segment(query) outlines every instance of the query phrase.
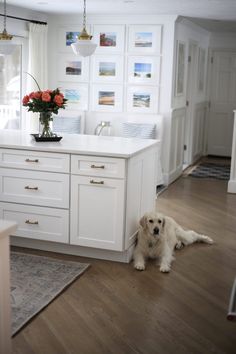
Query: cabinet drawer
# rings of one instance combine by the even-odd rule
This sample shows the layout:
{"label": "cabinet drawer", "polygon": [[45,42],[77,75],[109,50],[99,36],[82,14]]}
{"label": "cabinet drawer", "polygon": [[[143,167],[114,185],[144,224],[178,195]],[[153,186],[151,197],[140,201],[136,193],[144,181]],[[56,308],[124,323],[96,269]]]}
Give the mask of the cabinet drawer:
{"label": "cabinet drawer", "polygon": [[81,175],[98,176],[120,178],[125,178],[125,159],[113,158],[99,157],[89,156],[85,156],[71,155],[71,173]]}
{"label": "cabinet drawer", "polygon": [[0,149],[0,166],[2,167],[23,168],[21,169],[39,170],[44,171],[69,173],[69,164],[70,160],[69,155],[65,154],[51,153],[44,152],[26,151],[10,149]]}
{"label": "cabinet drawer", "polygon": [[69,243],[69,210],[64,210],[23,205],[17,204],[4,203],[0,203],[0,214],[2,219],[7,220],[12,220],[16,221],[18,225],[17,229],[13,235],[16,236],[30,238],[40,240],[52,241],[56,242]]}
{"label": "cabinet drawer", "polygon": [[21,203],[43,206],[50,206],[60,208],[69,208],[69,175],[65,174],[50,173],[34,171],[29,171],[8,169],[0,168],[0,200],[8,202]]}

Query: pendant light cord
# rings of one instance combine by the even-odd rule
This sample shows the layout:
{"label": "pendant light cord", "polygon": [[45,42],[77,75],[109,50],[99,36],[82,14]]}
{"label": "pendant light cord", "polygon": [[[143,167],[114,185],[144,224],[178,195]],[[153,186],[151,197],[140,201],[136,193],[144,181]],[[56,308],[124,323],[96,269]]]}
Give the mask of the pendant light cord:
{"label": "pendant light cord", "polygon": [[6,0],[4,0],[4,30],[6,30]]}
{"label": "pendant light cord", "polygon": [[83,28],[86,28],[86,0],[84,0],[83,16]]}

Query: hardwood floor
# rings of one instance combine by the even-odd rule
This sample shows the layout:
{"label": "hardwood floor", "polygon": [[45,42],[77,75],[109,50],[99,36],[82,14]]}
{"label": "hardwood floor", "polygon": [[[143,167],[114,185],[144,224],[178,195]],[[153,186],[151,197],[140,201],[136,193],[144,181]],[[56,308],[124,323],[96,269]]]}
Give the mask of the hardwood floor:
{"label": "hardwood floor", "polygon": [[125,264],[29,250],[35,254],[51,255],[58,258],[90,262],[91,266],[86,272],[13,338],[13,353],[26,354],[58,354],[62,353],[89,354],[123,354],[136,353],[181,354],[236,353],[236,322],[229,322],[226,318],[230,293],[236,271],[236,195],[227,194],[227,181],[201,180],[189,177],[181,177],[157,198],[157,209],[173,217],[183,226],[211,236],[215,241],[215,245],[196,244],[176,252],[176,259],[169,274],[161,274],[154,262],[149,262],[145,272],[134,271],[132,264]]}

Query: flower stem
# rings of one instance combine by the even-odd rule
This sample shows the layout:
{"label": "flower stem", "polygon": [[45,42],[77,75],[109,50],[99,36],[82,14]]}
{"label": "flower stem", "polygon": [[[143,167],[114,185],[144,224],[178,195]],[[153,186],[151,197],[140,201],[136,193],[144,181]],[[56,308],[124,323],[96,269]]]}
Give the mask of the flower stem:
{"label": "flower stem", "polygon": [[28,74],[30,77],[31,75],[31,77],[35,82],[39,90],[40,92],[41,90],[37,81],[36,80],[30,73],[26,72],[24,73]]}

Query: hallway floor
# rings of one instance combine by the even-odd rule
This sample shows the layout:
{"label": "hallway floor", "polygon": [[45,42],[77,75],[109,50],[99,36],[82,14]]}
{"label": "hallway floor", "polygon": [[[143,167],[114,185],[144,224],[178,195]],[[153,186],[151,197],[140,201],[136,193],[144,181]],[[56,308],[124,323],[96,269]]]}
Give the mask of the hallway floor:
{"label": "hallway floor", "polygon": [[31,250],[25,251],[59,258],[91,262],[91,267],[83,276],[76,281],[22,330],[13,340],[13,353],[26,354],[37,353],[58,354],[62,353],[89,354],[127,354],[131,353],[156,354],[207,354],[211,353],[222,354],[234,354],[236,346],[236,322],[230,322],[226,319],[231,289],[236,272],[236,195],[227,194],[227,182],[218,180],[204,180],[190,177],[186,178],[181,177],[157,198],[157,210],[174,217],[183,227],[211,236],[215,242],[212,246],[203,244],[192,245],[176,252],[176,259],[169,274],[161,274],[154,261],[149,262],[146,271],[140,272],[134,270],[133,265],[71,256]]}

